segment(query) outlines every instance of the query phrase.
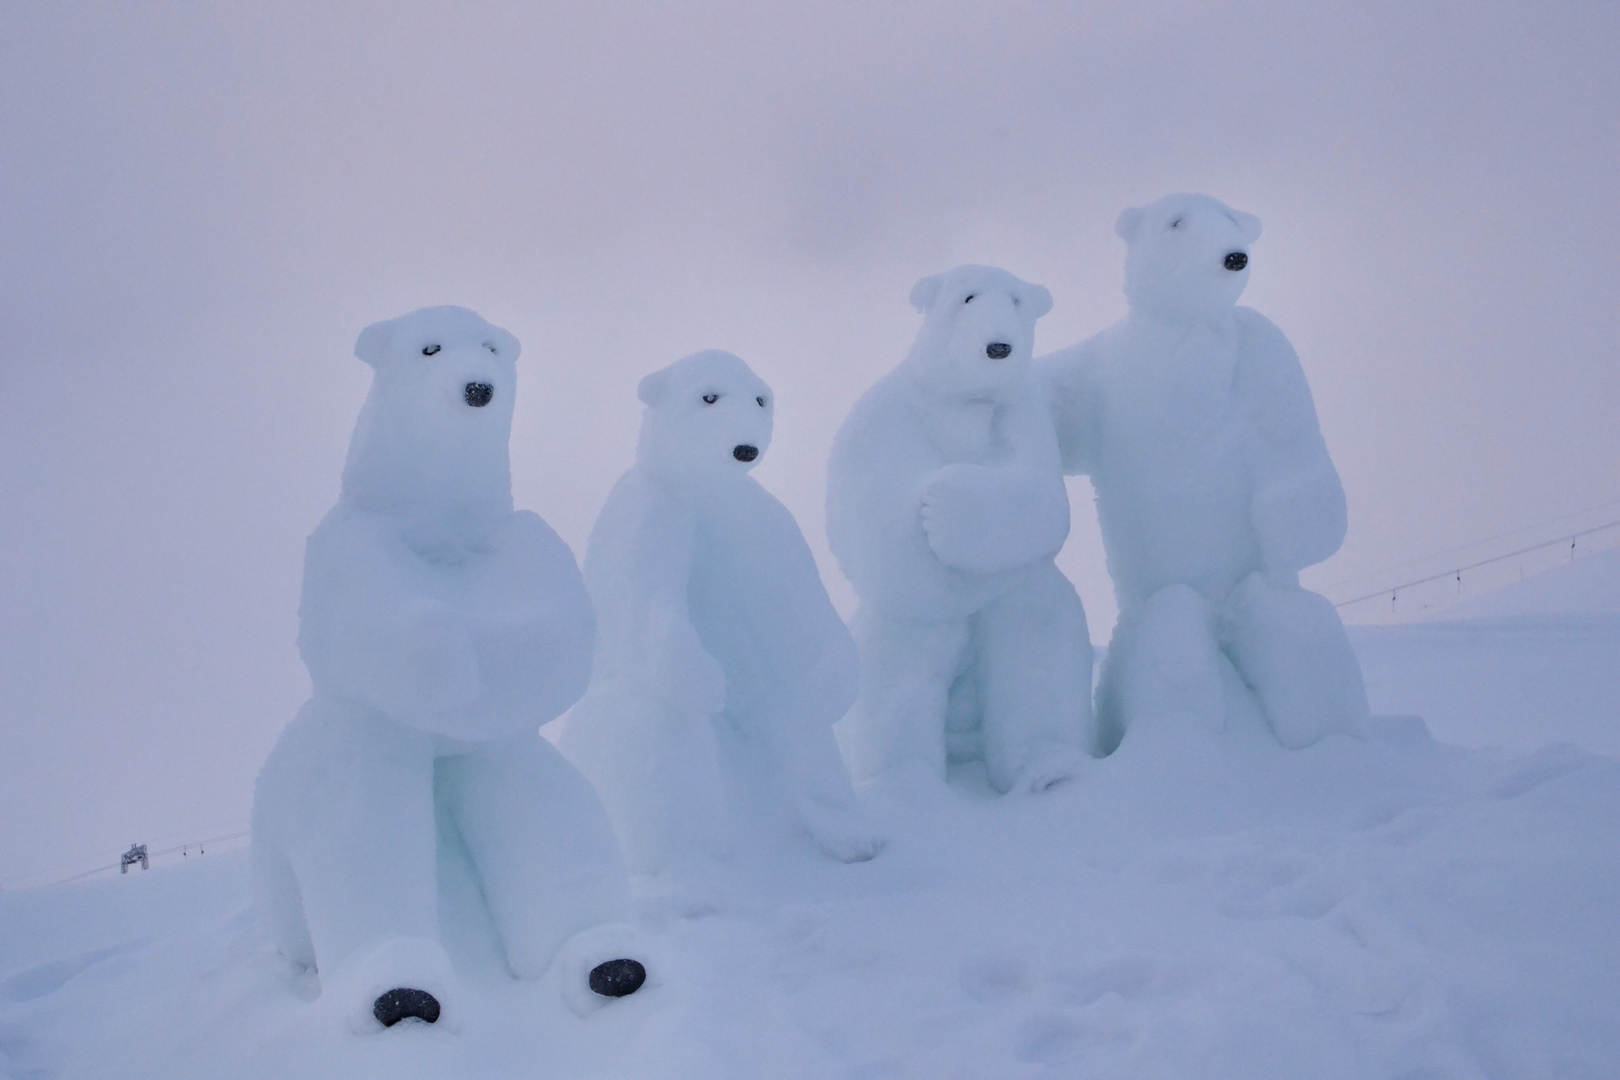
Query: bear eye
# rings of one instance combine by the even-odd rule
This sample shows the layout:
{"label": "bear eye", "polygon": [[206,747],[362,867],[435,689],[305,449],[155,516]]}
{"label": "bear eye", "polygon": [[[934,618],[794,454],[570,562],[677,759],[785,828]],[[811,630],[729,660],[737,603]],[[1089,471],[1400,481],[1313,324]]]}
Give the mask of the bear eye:
{"label": "bear eye", "polygon": [[702,395],[702,401],[706,404],[714,404],[718,399],[719,395],[715,393],[710,393]]}
{"label": "bear eye", "polygon": [[498,351],[495,345],[486,341],[483,346],[493,354],[498,355]]}
{"label": "bear eye", "polygon": [[755,398],[757,403],[760,407],[765,407],[766,403],[766,399],[762,396],[760,396]]}
{"label": "bear eye", "polygon": [[964,300],[964,304],[969,303],[975,298],[976,294],[968,294]]}
{"label": "bear eye", "polygon": [[1013,299],[1014,306],[1016,307],[1021,306],[1021,298],[1015,296]]}
{"label": "bear eye", "polygon": [[1172,229],[1178,229],[1182,223],[1182,217],[1178,216],[1171,221],[1169,227]]}
{"label": "bear eye", "polygon": [[422,354],[425,356],[433,356],[441,350],[441,346],[437,344],[431,344],[422,348]]}

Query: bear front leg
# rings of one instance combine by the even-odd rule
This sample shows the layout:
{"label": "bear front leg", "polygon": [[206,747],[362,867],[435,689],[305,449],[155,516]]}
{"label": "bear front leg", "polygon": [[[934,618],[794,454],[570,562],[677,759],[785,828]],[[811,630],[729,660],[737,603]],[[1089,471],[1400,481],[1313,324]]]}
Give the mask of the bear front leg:
{"label": "bear front leg", "polygon": [[863,604],[850,626],[860,657],[860,688],[855,704],[836,726],[837,741],[856,780],[865,780],[904,767],[914,767],[943,779],[946,775],[945,711],[949,689],[962,667],[968,640],[968,620],[917,621],[894,618]]}
{"label": "bear front leg", "polygon": [[1361,669],[1337,612],[1326,599],[1301,587],[1277,587],[1255,572],[1236,585],[1220,615],[1228,651],[1246,682],[1253,688],[1268,723],[1282,746],[1292,749],[1307,747],[1332,732],[1355,733],[1370,714]]}
{"label": "bear front leg", "polygon": [[1094,739],[1091,708],[1092,652],[1083,606],[1070,581],[1054,566],[1046,563],[978,613],[973,649],[977,657],[984,702],[982,733],[985,760],[992,787],[1003,793],[1015,787],[1037,792],[1078,776],[1086,768]]}
{"label": "bear front leg", "polygon": [[[316,699],[309,703],[283,734],[260,775],[254,804],[254,867],[256,895],[290,902],[294,881],[309,944],[292,935],[294,952],[309,950],[320,974],[323,997],[347,1014],[356,1030],[377,1029],[377,998],[396,989],[429,993],[447,1012],[453,1008],[454,978],[439,939],[432,740],[416,731],[355,706]],[[284,948],[292,922],[284,904],[264,913]]]}
{"label": "bear front leg", "polygon": [[[536,735],[488,743],[469,753],[440,760],[438,782],[439,792],[471,858],[513,976],[536,979],[548,969],[565,941],[593,927],[625,924],[630,910],[628,881],[609,819],[590,784],[554,747]],[[620,958],[604,955],[597,962]]]}

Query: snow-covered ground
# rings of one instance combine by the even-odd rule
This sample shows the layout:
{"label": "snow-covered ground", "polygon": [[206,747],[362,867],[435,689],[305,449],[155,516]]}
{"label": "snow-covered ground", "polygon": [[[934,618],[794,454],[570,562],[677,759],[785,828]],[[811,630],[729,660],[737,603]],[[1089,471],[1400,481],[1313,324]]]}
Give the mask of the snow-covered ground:
{"label": "snow-covered ground", "polygon": [[[874,862],[843,867],[813,851],[743,850],[723,872],[676,895],[645,891],[640,912],[656,951],[653,983],[583,1019],[567,1009],[554,983],[520,984],[501,973],[487,925],[460,919],[445,934],[471,994],[459,1030],[414,1025],[354,1036],[271,951],[253,925],[244,852],[226,852],[119,878],[0,894],[0,1071],[9,1077],[411,1077],[1220,1078],[1610,1078],[1620,1071],[1620,761],[1556,739],[1616,747],[1620,617],[1591,599],[1620,583],[1620,556],[1594,557],[1454,614],[1453,623],[1355,630],[1376,711],[1427,714],[1440,736],[1507,747],[1469,750],[1430,739],[1422,722],[1384,716],[1365,742],[1333,737],[1306,752],[1282,752],[1258,731],[1166,732],[1134,739],[1080,781],[1038,797],[992,796],[980,772],[957,774],[949,789],[868,788],[868,805],[890,844]],[[447,907],[476,911],[465,872],[445,869]]]}

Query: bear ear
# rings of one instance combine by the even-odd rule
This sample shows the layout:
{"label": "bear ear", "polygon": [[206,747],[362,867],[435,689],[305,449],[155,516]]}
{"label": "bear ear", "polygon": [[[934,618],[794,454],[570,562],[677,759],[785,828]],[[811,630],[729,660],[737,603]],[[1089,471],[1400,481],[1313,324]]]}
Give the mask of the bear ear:
{"label": "bear ear", "polygon": [[1132,207],[1124,210],[1119,214],[1114,227],[1117,235],[1128,243],[1132,241],[1142,225],[1145,213],[1141,208]]}
{"label": "bear ear", "polygon": [[506,330],[491,326],[493,342],[497,348],[501,357],[509,361],[515,361],[521,354],[521,345],[517,338]]}
{"label": "bear ear", "polygon": [[914,286],[910,294],[910,302],[916,311],[926,313],[937,298],[942,284],[939,276],[930,276],[919,280]]}
{"label": "bear ear", "polygon": [[1054,305],[1050,292],[1046,287],[1039,285],[1030,285],[1025,288],[1024,299],[1031,305],[1033,318],[1038,319],[1049,313]]}
{"label": "bear ear", "polygon": [[1253,215],[1233,210],[1233,215],[1238,224],[1241,233],[1247,242],[1252,243],[1258,239],[1261,233],[1261,224],[1259,219]]}
{"label": "bear ear", "polygon": [[379,322],[364,329],[356,340],[354,351],[356,357],[374,368],[383,357],[391,338],[391,327],[389,322]]}
{"label": "bear ear", "polygon": [[655,406],[664,396],[667,389],[667,379],[665,370],[660,370],[647,375],[640,381],[637,392],[639,400],[646,406]]}

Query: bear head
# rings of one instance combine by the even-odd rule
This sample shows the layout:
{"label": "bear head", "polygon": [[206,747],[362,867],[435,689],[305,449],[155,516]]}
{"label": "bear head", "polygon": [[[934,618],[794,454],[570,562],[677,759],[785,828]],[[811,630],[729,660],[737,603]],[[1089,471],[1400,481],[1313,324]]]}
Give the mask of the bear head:
{"label": "bear head", "polygon": [[918,281],[911,292],[911,302],[925,319],[906,361],[914,378],[925,391],[944,398],[993,400],[1027,375],[1032,361],[1034,323],[1052,308],[1050,292],[994,267],[966,265]]}
{"label": "bear head", "polygon": [[428,307],[366,328],[355,343],[355,354],[374,370],[372,385],[352,437],[343,479],[343,497],[363,508],[387,516],[407,518],[427,534],[426,544],[479,532],[512,511],[508,446],[515,394],[515,362],[521,348],[515,337],[463,307]]}
{"label": "bear head", "polygon": [[1218,316],[1234,307],[1248,280],[1249,246],[1260,236],[1260,222],[1256,217],[1233,210],[1214,198],[1197,194],[1169,195],[1147,206],[1123,210],[1116,222],[1116,232],[1128,245],[1125,292],[1132,310],[1160,317],[1185,318]]}
{"label": "bear head", "polygon": [[637,450],[637,461],[640,468],[665,477],[694,477],[721,472],[738,473],[749,471],[770,444],[775,400],[769,387],[737,356],[717,349],[695,353],[643,378],[637,392],[645,407]]}

